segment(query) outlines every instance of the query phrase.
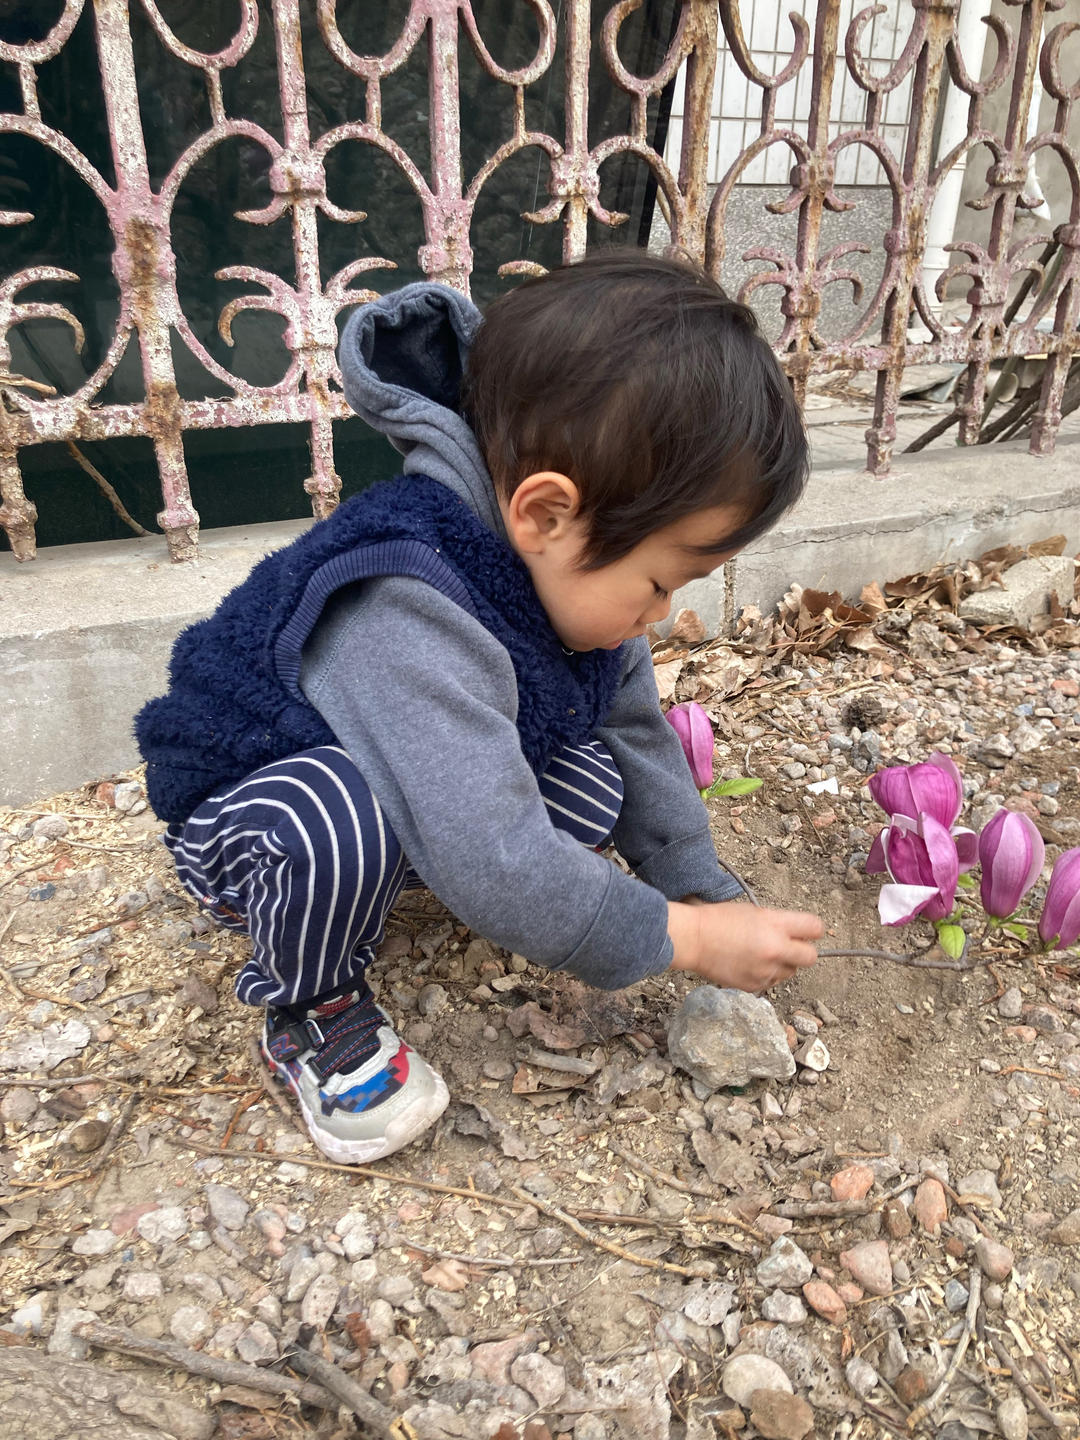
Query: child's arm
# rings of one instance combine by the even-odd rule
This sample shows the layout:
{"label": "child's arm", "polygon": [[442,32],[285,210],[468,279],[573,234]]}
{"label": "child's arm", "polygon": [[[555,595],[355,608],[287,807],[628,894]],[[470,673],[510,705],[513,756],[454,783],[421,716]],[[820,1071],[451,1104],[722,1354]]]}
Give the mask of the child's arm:
{"label": "child's arm", "polygon": [[745,903],[693,904],[670,902],[668,931],[674,948],[673,969],[689,970],[716,985],[758,992],[791,977],[800,969],[815,963],[818,956],[813,942],[825,933],[821,918],[807,912],[770,909]]}

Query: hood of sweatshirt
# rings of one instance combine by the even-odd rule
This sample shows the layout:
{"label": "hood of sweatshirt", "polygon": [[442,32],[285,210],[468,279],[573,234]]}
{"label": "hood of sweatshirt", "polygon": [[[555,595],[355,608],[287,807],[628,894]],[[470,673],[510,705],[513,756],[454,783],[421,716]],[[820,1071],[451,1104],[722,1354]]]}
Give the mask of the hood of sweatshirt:
{"label": "hood of sweatshirt", "polygon": [[458,397],[468,351],[482,318],[476,306],[458,291],[436,283],[413,283],[354,310],[345,326],[338,351],[348,405],[371,427],[385,436],[404,457],[403,472],[427,475],[457,494],[497,535],[506,536],[492,481],[473,432],[458,410]]}

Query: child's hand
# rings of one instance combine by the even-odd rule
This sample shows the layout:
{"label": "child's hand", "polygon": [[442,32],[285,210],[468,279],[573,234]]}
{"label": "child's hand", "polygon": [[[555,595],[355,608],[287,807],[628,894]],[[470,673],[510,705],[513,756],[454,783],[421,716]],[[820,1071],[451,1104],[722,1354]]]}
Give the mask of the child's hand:
{"label": "child's hand", "polygon": [[712,984],[757,993],[789,978],[800,969],[815,963],[818,956],[813,942],[824,934],[823,922],[813,913],[759,907],[743,902],[727,902],[701,905],[673,902],[669,904],[669,931],[675,951],[672,968],[696,972]]}

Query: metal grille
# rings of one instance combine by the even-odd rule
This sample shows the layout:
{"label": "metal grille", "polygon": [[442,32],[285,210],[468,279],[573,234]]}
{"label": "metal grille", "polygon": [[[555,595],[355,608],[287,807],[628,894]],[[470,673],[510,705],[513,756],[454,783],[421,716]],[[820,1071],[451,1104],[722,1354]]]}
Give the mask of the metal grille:
{"label": "metal grille", "polygon": [[[362,224],[365,213],[344,211],[327,196],[326,161],[345,140],[374,147],[405,176],[419,202],[425,235],[416,257],[422,274],[467,289],[473,266],[469,229],[479,195],[497,169],[531,146],[539,159],[547,201],[527,218],[534,224],[562,226],[564,259],[584,253],[589,226],[616,227],[622,218],[601,204],[601,167],[615,156],[634,156],[653,172],[674,245],[720,273],[728,203],[739,180],[757,170],[788,190],[771,208],[798,217],[791,252],[761,248],[747,256],[765,266],[743,284],[745,296],[766,284],[781,286],[783,327],[775,344],[801,399],[810,374],[852,367],[878,373],[874,418],[867,432],[867,467],[878,476],[889,471],[901,372],[906,362],[959,361],[967,366],[959,404],[961,441],[978,440],[989,364],[1000,356],[1047,355],[1031,450],[1049,454],[1054,445],[1080,315],[1080,157],[1069,136],[1080,96],[1079,25],[1056,17],[1066,0],[1009,0],[1006,19],[988,16],[997,54],[985,80],[969,74],[956,39],[956,0],[917,0],[896,15],[898,43],[878,49],[882,9],[850,13],[850,0],[819,0],[814,15],[747,39],[738,0],[682,0],[667,56],[651,76],[633,75],[620,57],[619,31],[643,0],[562,0],[511,0],[532,13],[538,35],[534,56],[516,70],[498,64],[479,29],[470,0],[412,0],[396,43],[383,55],[360,55],[344,40],[334,0],[236,0],[235,34],[217,53],[202,53],[179,39],[154,0],[67,0],[47,36],[29,43],[0,42],[0,60],[17,70],[22,107],[0,117],[0,131],[41,145],[80,176],[104,211],[115,243],[112,267],[121,300],[115,332],[101,362],[68,393],[52,394],[12,371],[8,332],[33,319],[62,320],[81,347],[84,330],[67,296],[80,277],[59,266],[37,265],[0,278],[0,518],[18,559],[33,557],[36,511],[22,490],[19,449],[49,441],[148,436],[156,452],[164,503],[159,519],[174,561],[196,555],[198,520],[190,496],[182,441],[187,431],[301,422],[310,430],[311,474],[305,484],[317,517],[330,513],[339,493],[332,422],[347,415],[334,355],[339,313],[369,296],[362,274],[406,255],[359,259],[326,278],[320,266],[319,216]],[[291,362],[280,382],[259,386],[230,371],[200,342],[179,301],[172,227],[174,200],[188,173],[218,145],[235,138],[262,148],[270,159],[271,201],[238,217],[256,227],[286,216],[291,228],[295,272],[287,277],[250,265],[230,267],[226,277],[250,289],[224,306],[218,321],[223,336],[245,308],[281,315]],[[870,155],[892,195],[893,222],[882,238],[882,281],[846,334],[826,340],[818,328],[824,289],[852,277],[845,264],[855,242],[819,247],[823,215],[847,208],[834,186],[859,174],[851,156]],[[153,180],[137,87],[132,6],[176,62],[200,74],[209,122],[159,183]],[[987,242],[961,246],[942,283],[963,277],[968,285],[966,313],[947,326],[920,276],[928,213],[948,170],[980,144],[992,159],[978,203],[991,216]],[[37,76],[67,45],[85,6],[92,17],[111,144],[112,174],[41,116]],[[311,133],[301,13],[317,15],[320,43],[365,89],[363,112],[320,133]],[[464,174],[459,75],[465,52],[512,97],[512,119],[474,174]],[[280,104],[280,137],[226,106],[224,79],[245,60],[262,25],[272,27]],[[412,157],[382,128],[383,92],[398,71],[422,58],[428,67],[428,156]],[[1031,153],[1051,150],[1069,178],[1068,214],[1052,235],[1015,232]],[[631,121],[622,134],[590,135],[589,66],[602,64],[629,101]],[[528,98],[554,65],[558,37],[565,60],[565,107],[559,134],[530,128]],[[967,134],[947,155],[934,156],[935,120],[946,74],[968,99]],[[669,165],[649,142],[656,106],[683,70],[679,156]],[[709,132],[721,26],[725,77],[741,76],[736,157],[721,123]],[[218,383],[219,398],[185,400],[178,389],[173,346],[185,347]],[[124,404],[107,399],[108,382],[131,344],[137,348],[146,398]],[[1052,126],[1028,138],[1028,115],[1037,74],[1054,107]],[[1009,97],[1000,133],[984,128],[993,95]],[[913,316],[921,317],[930,339],[912,346],[907,332]],[[8,207],[0,224],[18,227],[32,212]],[[710,153],[726,160],[710,186]],[[1039,282],[1017,295],[1028,274]]]}

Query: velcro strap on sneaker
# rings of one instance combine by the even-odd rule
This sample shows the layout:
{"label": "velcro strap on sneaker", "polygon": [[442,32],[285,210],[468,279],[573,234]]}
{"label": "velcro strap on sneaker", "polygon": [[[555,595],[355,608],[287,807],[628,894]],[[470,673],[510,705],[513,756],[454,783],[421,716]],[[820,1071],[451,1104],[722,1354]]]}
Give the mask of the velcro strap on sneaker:
{"label": "velcro strap on sneaker", "polygon": [[273,1031],[268,1037],[268,1047],[271,1057],[277,1061],[286,1061],[313,1050],[318,1050],[324,1043],[325,1038],[322,1029],[316,1021],[308,1018],[294,1020]]}

